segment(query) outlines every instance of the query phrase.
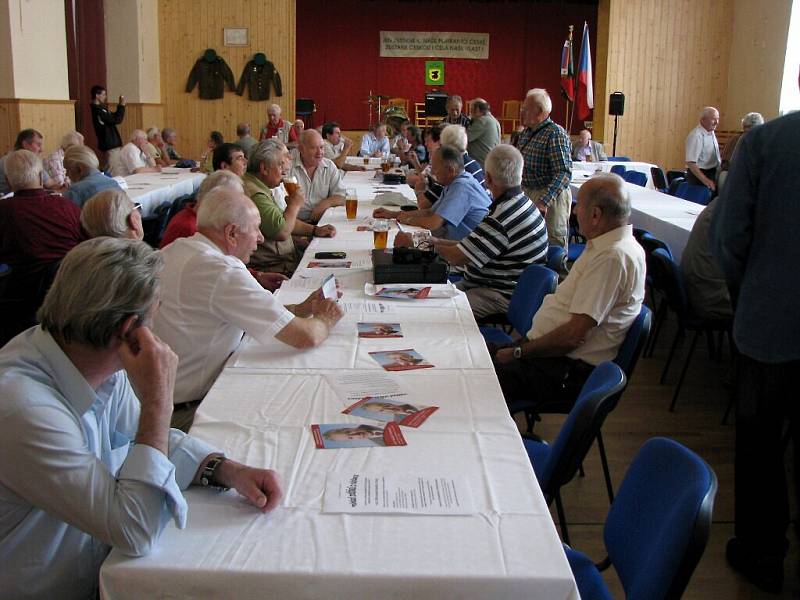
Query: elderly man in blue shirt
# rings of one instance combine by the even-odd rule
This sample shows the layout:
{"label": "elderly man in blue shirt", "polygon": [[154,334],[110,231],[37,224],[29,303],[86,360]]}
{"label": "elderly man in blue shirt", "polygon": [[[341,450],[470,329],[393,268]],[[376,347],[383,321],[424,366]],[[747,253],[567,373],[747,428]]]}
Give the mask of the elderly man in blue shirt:
{"label": "elderly man in blue shirt", "polygon": [[99,171],[99,161],[93,150],[86,145],[69,147],[65,152],[63,161],[67,176],[73,183],[62,195],[81,207],[92,197],[98,193],[107,189],[121,189],[116,180],[105,175]]}
{"label": "elderly man in blue shirt", "polygon": [[443,187],[442,196],[429,208],[404,212],[378,208],[373,215],[380,218],[394,218],[401,224],[423,227],[432,231],[440,231],[439,237],[450,240],[460,240],[472,232],[488,213],[491,200],[485,189],[471,174],[465,171],[463,153],[453,146],[442,146],[434,152],[431,162],[431,173]]}
{"label": "elderly man in blue shirt", "polygon": [[388,157],[390,153],[390,141],[387,135],[386,125],[382,123],[378,123],[372,131],[363,136],[359,154],[363,157]]}
{"label": "elderly man in blue shirt", "polygon": [[193,484],[235,489],[263,512],[276,507],[282,494],[275,472],[247,467],[229,460],[208,445],[169,427],[177,358],[170,348],[151,333],[149,326],[158,307],[162,257],[142,242],[98,237],[76,246],[64,259],[39,314],[41,324],[15,337],[0,352],[0,504],[0,596],[81,599],[96,598],[99,568],[112,546],[133,557],[148,553],[171,518],[179,528],[186,524],[187,504],[180,490]]}

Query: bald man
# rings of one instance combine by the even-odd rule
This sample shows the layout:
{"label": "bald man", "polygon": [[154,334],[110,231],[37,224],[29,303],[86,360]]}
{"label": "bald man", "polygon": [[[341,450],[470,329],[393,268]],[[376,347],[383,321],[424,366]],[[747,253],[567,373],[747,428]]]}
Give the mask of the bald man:
{"label": "bald man", "polygon": [[290,174],[296,177],[304,193],[305,200],[298,214],[298,218],[303,221],[314,223],[318,222],[325,210],[331,207],[344,205],[344,198],[345,192],[342,181],[342,173],[331,160],[324,158],[323,139],[318,131],[311,129],[303,131],[299,138],[298,154],[294,157],[290,169]]}
{"label": "bald man", "polygon": [[687,136],[685,144],[685,157],[687,169],[687,182],[694,185],[703,185],[715,193],[716,187],[716,172],[721,163],[720,150],[715,134],[719,121],[719,113],[717,109],[709,106],[704,108],[700,116],[700,122]]}
{"label": "bald man", "polygon": [[125,177],[136,173],[155,172],[160,172],[161,168],[156,165],[154,160],[150,155],[147,150],[148,141],[146,133],[140,129],[135,129],[131,136],[130,142],[125,145],[118,151],[109,154],[109,158],[111,175],[116,176]]}

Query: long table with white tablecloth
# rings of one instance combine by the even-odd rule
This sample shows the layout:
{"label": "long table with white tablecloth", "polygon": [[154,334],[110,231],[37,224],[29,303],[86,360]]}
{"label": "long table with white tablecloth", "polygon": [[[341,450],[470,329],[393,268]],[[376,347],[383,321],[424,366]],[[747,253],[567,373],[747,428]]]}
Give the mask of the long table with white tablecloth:
{"label": "long table with white tablecloth", "polygon": [[146,217],[152,215],[159,206],[171,202],[181,196],[192,194],[197,190],[205,175],[198,172],[192,172],[188,169],[172,169],[168,171],[157,173],[142,173],[130,175],[124,178],[127,185],[126,191],[130,198],[142,205],[142,215]]}
{"label": "long table with white tablecloth", "polygon": [[[345,250],[352,267],[334,270],[341,287],[345,315],[322,346],[302,353],[277,343],[264,348],[246,337],[199,408],[191,433],[222,449],[232,459],[277,470],[283,478],[285,498],[276,510],[265,517],[230,491],[222,493],[196,488],[185,492],[190,508],[187,528],[182,531],[169,523],[155,550],[147,557],[132,560],[114,551],[101,570],[102,597],[113,599],[152,597],[209,598],[521,598],[576,599],[579,595],[555,528],[515,426],[509,415],[491,361],[464,295],[413,301],[378,299],[365,295],[365,284],[371,280],[370,261],[373,233],[355,230],[370,214],[377,184],[371,172],[351,172],[345,176],[345,185],[357,189],[360,203],[357,220],[347,221],[343,206],[329,210],[322,221],[338,228],[335,239],[314,239],[294,277],[282,287],[277,297],[286,304],[302,300],[330,269],[306,268],[317,250]],[[397,374],[421,402],[441,407],[419,429],[403,428],[408,445],[401,447],[317,450],[309,428],[312,423],[364,423],[360,419],[340,413],[346,405],[329,382],[340,373],[384,374],[368,352],[413,347],[435,367]],[[476,513],[458,516],[366,515],[331,514],[322,511],[326,473],[350,469],[395,474],[444,473],[467,483]],[[404,338],[386,340],[357,338],[356,322],[400,322]],[[403,194],[414,195],[406,185]]]}

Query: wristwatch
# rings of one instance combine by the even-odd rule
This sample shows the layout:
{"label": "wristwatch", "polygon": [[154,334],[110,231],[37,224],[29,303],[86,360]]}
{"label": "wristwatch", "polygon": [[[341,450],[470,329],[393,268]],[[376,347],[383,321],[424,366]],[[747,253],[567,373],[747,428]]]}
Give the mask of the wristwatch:
{"label": "wristwatch", "polygon": [[204,467],[200,477],[200,484],[207,487],[212,487],[224,491],[230,489],[229,487],[219,483],[215,476],[216,469],[221,465],[224,460],[226,460],[224,456],[216,456],[208,460]]}
{"label": "wristwatch", "polygon": [[513,358],[518,359],[522,358],[522,347],[520,346],[515,346],[513,350]]}

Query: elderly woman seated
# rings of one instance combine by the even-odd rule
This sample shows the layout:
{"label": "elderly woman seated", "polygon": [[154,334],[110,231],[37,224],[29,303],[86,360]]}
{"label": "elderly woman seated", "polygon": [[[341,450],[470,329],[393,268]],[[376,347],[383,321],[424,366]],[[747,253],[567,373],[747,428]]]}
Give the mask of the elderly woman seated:
{"label": "elderly woman seated", "polygon": [[86,202],[81,212],[80,221],[84,229],[90,238],[104,236],[142,240],[144,236],[140,206],[134,203],[124,191],[117,189],[109,189],[95,195]]}

